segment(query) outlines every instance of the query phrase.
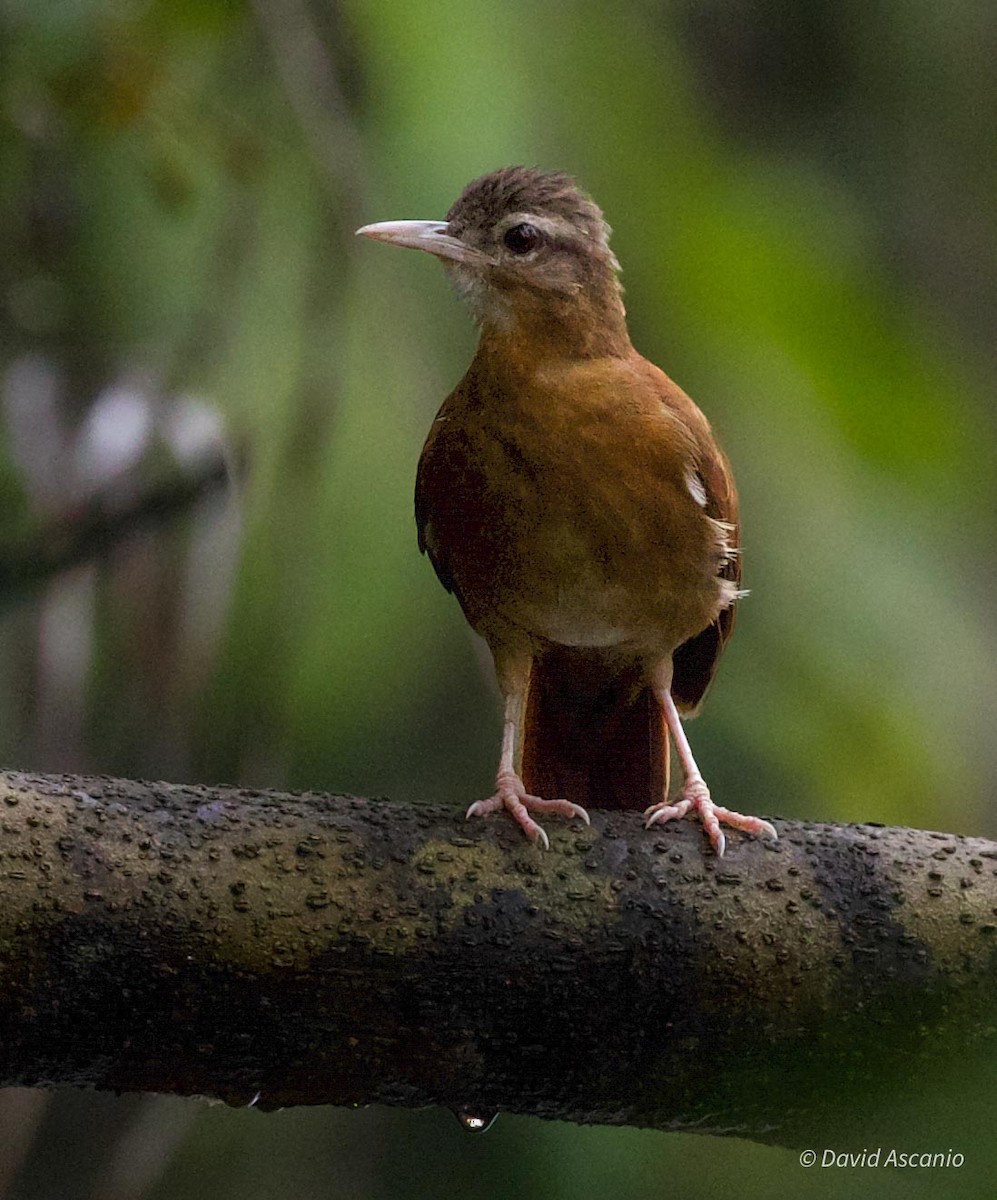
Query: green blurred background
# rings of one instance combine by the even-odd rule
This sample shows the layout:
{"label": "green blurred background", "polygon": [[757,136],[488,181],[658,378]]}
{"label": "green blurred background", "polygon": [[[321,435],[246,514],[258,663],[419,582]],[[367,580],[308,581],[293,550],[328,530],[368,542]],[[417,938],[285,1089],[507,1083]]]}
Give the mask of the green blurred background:
{"label": "green blurred background", "polygon": [[[515,161],[569,170],[595,195],[614,228],[635,343],[702,403],[731,455],[742,494],[748,600],[694,744],[716,795],[744,811],[818,819],[886,821],[997,837],[994,586],[997,263],[997,5],[954,0],[676,0],[672,3],[252,0],[0,0],[0,761],[18,767],[385,794],[464,806],[490,789],[499,732],[492,682],[459,612],[417,552],[411,504],[415,462],[432,415],[473,354],[474,330],[432,260],[353,241],[352,229],[368,220],[442,217],[467,179]],[[908,1175],[801,1169],[794,1153],[723,1139],[562,1126],[504,1116],[485,1137],[465,1134],[449,1112],[233,1111],[190,1101],[13,1091],[0,1094],[0,1198],[411,1197],[466,1192],[485,1197],[710,1196],[735,1186],[740,1196],[991,1196],[996,1188],[991,1129],[968,1122],[965,1168]]]}

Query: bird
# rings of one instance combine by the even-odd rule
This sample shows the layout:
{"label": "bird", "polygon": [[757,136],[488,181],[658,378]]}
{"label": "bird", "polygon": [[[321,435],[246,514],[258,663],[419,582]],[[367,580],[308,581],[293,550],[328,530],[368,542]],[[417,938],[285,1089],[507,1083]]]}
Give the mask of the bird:
{"label": "bird", "polygon": [[[726,850],[723,825],[776,840],[771,823],[715,804],[690,747],[682,720],[697,713],[734,627],[741,578],[738,501],[732,470],[703,413],[678,385],[634,348],[629,335],[618,266],[602,211],[572,176],[534,167],[512,165],[469,182],[443,220],[386,221],[362,226],[357,235],[436,256],[481,331],[469,370],[439,408],[418,463],[415,506],[420,548],[491,652],[503,704],[503,734],[494,795],[470,805],[467,818],[507,812],[531,841],[549,849],[548,833],[535,817],[589,818],[587,807],[642,811],[647,829],[690,814],[698,817],[718,857]],[[678,798],[669,799],[671,738],[685,775]]]}

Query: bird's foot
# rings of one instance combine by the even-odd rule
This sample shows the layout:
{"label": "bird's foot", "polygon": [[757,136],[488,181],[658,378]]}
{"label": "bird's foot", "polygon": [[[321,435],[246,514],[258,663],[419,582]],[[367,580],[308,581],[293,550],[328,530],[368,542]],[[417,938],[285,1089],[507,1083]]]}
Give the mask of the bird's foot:
{"label": "bird's foot", "polygon": [[744,815],[713,803],[706,783],[700,778],[686,780],[680,800],[673,804],[663,801],[648,808],[644,813],[646,829],[669,820],[683,817],[691,810],[698,815],[718,857],[723,857],[727,841],[721,829],[721,822],[754,835],[764,835],[774,841],[778,839],[777,832],[770,823],[760,818]]}
{"label": "bird's foot", "polygon": [[497,791],[490,798],[473,803],[467,810],[466,817],[483,816],[504,809],[516,820],[531,841],[540,843],[544,849],[549,849],[549,840],[543,828],[529,816],[529,812],[549,813],[570,819],[577,816],[590,825],[588,813],[580,806],[563,799],[547,800],[528,794],[520,777],[513,772],[500,772],[496,782]]}

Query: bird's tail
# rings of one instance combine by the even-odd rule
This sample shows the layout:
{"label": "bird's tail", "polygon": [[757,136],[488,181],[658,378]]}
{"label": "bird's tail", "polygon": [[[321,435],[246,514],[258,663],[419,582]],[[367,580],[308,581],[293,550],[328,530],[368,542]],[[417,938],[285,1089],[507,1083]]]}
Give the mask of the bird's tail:
{"label": "bird's tail", "polygon": [[614,674],[607,671],[605,658],[591,651],[557,647],[534,659],[527,706],[523,747],[522,773],[527,792],[547,798],[564,798],[587,807],[642,810],[666,795],[669,767],[669,746],[654,694],[633,669]]}

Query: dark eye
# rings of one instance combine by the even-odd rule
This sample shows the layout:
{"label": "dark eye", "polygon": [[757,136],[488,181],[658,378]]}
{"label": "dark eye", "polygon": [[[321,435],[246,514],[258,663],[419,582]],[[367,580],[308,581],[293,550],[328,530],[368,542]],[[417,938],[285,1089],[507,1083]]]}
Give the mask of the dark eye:
{"label": "dark eye", "polygon": [[544,238],[540,229],[530,223],[520,223],[507,230],[503,237],[503,243],[510,252],[517,255],[525,255],[538,248]]}

